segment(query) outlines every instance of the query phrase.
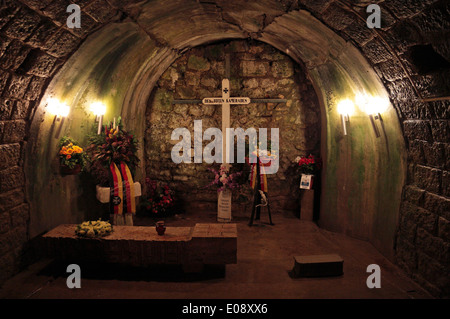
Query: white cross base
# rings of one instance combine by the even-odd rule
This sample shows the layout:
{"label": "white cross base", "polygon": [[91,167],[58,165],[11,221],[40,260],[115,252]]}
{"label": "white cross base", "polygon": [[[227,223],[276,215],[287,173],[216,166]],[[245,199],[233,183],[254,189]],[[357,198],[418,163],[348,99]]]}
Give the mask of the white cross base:
{"label": "white cross base", "polygon": [[[232,159],[228,158],[230,152],[226,151],[228,143],[231,139],[229,135],[230,131],[226,129],[231,127],[230,115],[230,104],[241,105],[250,104],[250,98],[246,97],[230,97],[230,85],[228,79],[223,79],[222,84],[222,98],[203,98],[202,103],[206,105],[222,105],[222,137],[223,135],[222,144],[222,165],[229,167]],[[218,202],[218,222],[227,222],[231,221],[232,192],[230,190],[226,190],[219,193]]]}
{"label": "white cross base", "polygon": [[[222,165],[228,168],[234,159],[229,158],[232,152],[229,151],[227,147],[230,146],[231,136],[230,137],[231,130],[226,130],[231,127],[230,114],[230,105],[244,105],[252,103],[286,103],[286,99],[256,99],[252,100],[247,97],[230,97],[230,85],[229,80],[225,78],[222,81],[222,97],[207,97],[200,100],[174,100],[173,105],[178,103],[183,104],[196,104],[201,103],[205,105],[222,105]],[[227,191],[219,193],[218,204],[218,221],[223,222],[227,222],[231,221],[231,191],[227,190]],[[229,75],[229,64],[227,68]]]}

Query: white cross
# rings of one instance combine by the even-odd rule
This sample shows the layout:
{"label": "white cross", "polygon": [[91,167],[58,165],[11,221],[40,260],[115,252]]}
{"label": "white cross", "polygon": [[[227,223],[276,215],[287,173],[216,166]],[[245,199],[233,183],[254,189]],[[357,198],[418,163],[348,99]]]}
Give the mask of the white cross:
{"label": "white cross", "polygon": [[230,131],[226,128],[230,128],[231,124],[230,117],[230,104],[241,105],[250,104],[250,98],[246,97],[230,97],[230,87],[228,79],[223,79],[222,84],[222,98],[204,98],[202,101],[203,104],[208,105],[222,105],[222,163],[228,165],[231,161],[227,156],[227,146],[231,138],[229,135]]}
{"label": "white cross", "polygon": [[[222,98],[205,98],[202,100],[174,100],[172,104],[196,104],[201,103],[205,105],[222,105],[222,137],[222,163],[228,166],[232,159],[227,159],[227,149],[227,142],[231,140],[227,133],[227,128],[230,128],[231,123],[230,120],[230,105],[242,105],[252,103],[286,103],[286,99],[251,99],[247,97],[230,97],[230,87],[229,80],[226,78],[222,80]],[[226,77],[230,77],[230,54],[226,54]]]}

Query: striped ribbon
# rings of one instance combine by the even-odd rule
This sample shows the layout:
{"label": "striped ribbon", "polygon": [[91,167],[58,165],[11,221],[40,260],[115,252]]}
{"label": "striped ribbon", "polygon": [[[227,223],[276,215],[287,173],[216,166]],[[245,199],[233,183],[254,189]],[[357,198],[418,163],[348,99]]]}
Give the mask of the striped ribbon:
{"label": "striped ribbon", "polygon": [[129,213],[135,214],[136,212],[135,195],[133,178],[131,172],[129,168],[125,163],[121,162],[120,167],[121,165],[121,171],[124,182],[125,183],[123,183],[125,196],[124,201],[125,201],[124,206],[126,203],[126,212]]}
{"label": "striped ribbon", "polygon": [[[264,167],[258,156],[258,161],[260,161],[260,166],[259,164],[260,170],[260,189],[264,192],[268,192],[268,188],[267,179]],[[253,190],[256,186],[257,182],[257,163],[252,163],[251,166],[250,184]]]}
{"label": "striped ribbon", "polygon": [[113,185],[111,189],[110,208],[111,214],[115,214],[122,215],[123,213],[123,183],[121,174],[118,168],[115,163],[111,163],[110,168],[112,179]]}

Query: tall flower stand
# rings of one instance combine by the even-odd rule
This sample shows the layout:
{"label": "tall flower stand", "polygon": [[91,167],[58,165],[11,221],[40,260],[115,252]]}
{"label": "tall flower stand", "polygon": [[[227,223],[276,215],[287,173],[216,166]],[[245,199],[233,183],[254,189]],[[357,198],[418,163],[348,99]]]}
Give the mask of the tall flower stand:
{"label": "tall flower stand", "polygon": [[309,221],[313,221],[314,203],[314,190],[312,189],[310,190],[301,190],[300,201],[300,219],[303,220]]}
{"label": "tall flower stand", "polygon": [[300,190],[301,188],[300,195],[300,220],[313,221],[314,207],[314,189],[313,187],[314,175],[306,174],[302,174],[300,185]]}
{"label": "tall flower stand", "polygon": [[226,189],[218,193],[218,211],[217,220],[220,222],[230,222],[232,218],[231,212],[232,204],[232,191],[228,189]]}
{"label": "tall flower stand", "polygon": [[[263,193],[266,198],[266,204],[268,212],[269,218],[269,224],[274,225],[271,218],[270,205],[268,201],[267,194],[263,189],[262,184],[261,186],[260,158],[258,157],[254,165],[256,169],[256,174],[255,178],[256,182],[254,186],[254,192],[252,210],[250,220],[248,226],[252,226],[254,220],[260,220],[261,205],[263,205],[262,201]],[[252,167],[252,173],[253,171],[253,165]],[[267,190],[267,188],[264,189]]]}

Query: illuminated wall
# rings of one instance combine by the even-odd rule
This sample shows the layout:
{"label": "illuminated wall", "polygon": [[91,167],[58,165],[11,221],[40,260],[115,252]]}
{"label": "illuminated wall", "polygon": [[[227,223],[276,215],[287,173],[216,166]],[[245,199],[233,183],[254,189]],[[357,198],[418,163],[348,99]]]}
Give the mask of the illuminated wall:
{"label": "illuminated wall", "polygon": [[[94,122],[94,117],[88,109],[92,101],[101,100],[108,106],[105,122],[120,114],[125,120],[125,128],[134,130],[142,143],[144,135],[146,105],[156,82],[166,69],[188,48],[218,40],[246,38],[248,34],[235,25],[224,22],[212,23],[210,15],[196,16],[194,20],[181,19],[182,12],[173,7],[159,5],[157,1],[141,5],[137,22],[129,21],[110,24],[89,37],[54,78],[41,103],[32,125],[33,147],[27,156],[28,192],[31,204],[31,236],[36,235],[62,222],[77,222],[92,213],[95,200],[85,184],[59,176],[55,169],[53,155],[56,151],[55,129],[82,141]],[[307,69],[321,104],[322,124],[322,154],[325,159],[322,181],[322,198],[319,224],[327,229],[346,233],[352,236],[369,240],[388,257],[393,257],[393,244],[406,168],[405,163],[405,149],[401,130],[395,110],[390,106],[382,115],[381,137],[376,138],[368,116],[357,107],[348,124],[348,136],[343,136],[340,116],[337,111],[339,101],[346,98],[354,99],[355,95],[361,92],[385,98],[388,94],[377,76],[358,50],[305,11],[300,10],[287,13],[277,18],[265,28],[259,39],[285,53]],[[46,99],[51,96],[58,97],[71,107],[71,113],[60,129],[53,123],[53,117],[45,113]],[[250,30],[257,27],[250,16],[241,22]],[[246,2],[244,10],[258,10],[258,4]],[[179,21],[175,30],[172,21]],[[151,30],[153,37],[143,30]],[[143,178],[141,171],[136,178]],[[91,200],[93,206],[86,205]]]}

